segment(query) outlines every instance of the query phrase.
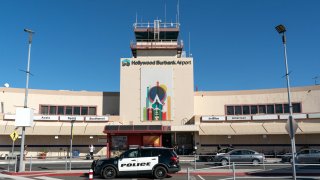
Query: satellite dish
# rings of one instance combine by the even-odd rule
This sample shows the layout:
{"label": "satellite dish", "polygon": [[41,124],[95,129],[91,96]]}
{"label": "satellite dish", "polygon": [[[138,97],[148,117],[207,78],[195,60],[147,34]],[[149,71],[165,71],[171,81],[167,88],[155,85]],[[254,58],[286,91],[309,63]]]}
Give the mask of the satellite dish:
{"label": "satellite dish", "polygon": [[7,82],[6,84],[5,82],[4,87],[9,88],[10,86]]}

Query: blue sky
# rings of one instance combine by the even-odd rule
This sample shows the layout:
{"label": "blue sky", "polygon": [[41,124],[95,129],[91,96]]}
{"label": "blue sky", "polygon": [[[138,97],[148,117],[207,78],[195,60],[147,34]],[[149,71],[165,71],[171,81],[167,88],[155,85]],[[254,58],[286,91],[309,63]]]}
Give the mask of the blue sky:
{"label": "blue sky", "polygon": [[[26,75],[21,70],[26,70],[28,47],[27,43],[28,35],[22,29],[29,28],[36,32],[33,39],[31,55],[31,75],[29,87],[35,89],[106,91],[119,91],[120,71],[119,61],[121,57],[131,57],[130,41],[134,39],[132,25],[135,21],[138,13],[138,21],[151,22],[155,19],[165,19],[165,3],[166,5],[166,21],[175,21],[177,9],[177,0],[119,0],[115,1],[99,0],[0,0],[0,59],[1,63],[0,84],[9,83],[11,87],[25,88]],[[314,77],[320,75],[320,25],[319,21],[320,13],[320,1],[314,0],[214,0],[210,1],[180,0],[180,8],[181,38],[185,43],[185,50],[189,53],[188,37],[190,32],[191,52],[194,58],[194,85],[200,90],[210,91],[225,90],[241,90],[279,88],[286,87],[283,48],[280,35],[275,31],[274,27],[279,24],[284,24],[287,28],[287,49],[291,86],[303,86],[314,85]]]}

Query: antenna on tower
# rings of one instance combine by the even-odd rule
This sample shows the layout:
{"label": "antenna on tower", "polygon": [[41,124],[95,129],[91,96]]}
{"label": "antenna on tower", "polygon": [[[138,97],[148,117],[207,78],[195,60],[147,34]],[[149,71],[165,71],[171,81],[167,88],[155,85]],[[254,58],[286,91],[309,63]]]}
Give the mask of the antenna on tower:
{"label": "antenna on tower", "polygon": [[136,24],[138,20],[138,13],[136,11]]}
{"label": "antenna on tower", "polygon": [[165,3],[164,6],[164,14],[165,12],[164,16],[165,14],[164,20],[164,24],[166,24],[166,0],[163,2]]}
{"label": "antenna on tower", "polygon": [[179,25],[179,0],[177,2],[177,22]]}
{"label": "antenna on tower", "polygon": [[191,57],[191,45],[190,32],[189,33],[189,39],[188,37],[189,41],[188,43],[189,47],[189,49],[188,52],[189,50],[189,55],[187,56]]}

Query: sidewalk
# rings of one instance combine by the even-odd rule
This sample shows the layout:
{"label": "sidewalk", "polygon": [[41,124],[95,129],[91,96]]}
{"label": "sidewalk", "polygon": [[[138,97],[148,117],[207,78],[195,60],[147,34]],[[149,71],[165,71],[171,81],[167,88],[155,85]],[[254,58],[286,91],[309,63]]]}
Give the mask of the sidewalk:
{"label": "sidewalk", "polygon": [[[88,175],[89,171],[89,169],[87,170],[64,170],[42,171],[34,171],[16,172],[12,172],[2,171],[1,173],[14,176],[83,176]],[[278,169],[271,169],[267,170],[259,169],[236,169],[235,171],[235,175],[238,176],[260,176],[264,177],[273,176],[291,176],[292,174],[291,168],[282,168]],[[233,176],[233,172],[231,167],[231,169],[203,168],[205,169],[199,169],[195,170],[193,169],[189,169],[189,173],[192,175],[198,175],[221,176]],[[320,176],[320,172],[319,169],[309,169],[301,168],[303,169],[298,168],[297,171],[297,176]],[[186,168],[182,168],[182,170],[175,174],[179,174],[183,175],[187,174],[188,169]]]}
{"label": "sidewalk", "polygon": [[[283,164],[282,163],[283,167],[280,166],[278,158],[270,158],[266,160],[266,171],[261,164],[255,168],[248,168],[240,169],[238,164],[236,166],[235,175],[238,176],[292,176],[292,170],[289,164]],[[200,175],[223,176],[233,176],[232,166],[230,169],[227,167],[211,166],[206,168],[198,169],[194,170],[193,161],[187,158],[183,158],[181,162],[182,170],[176,174],[187,174],[188,169],[190,174],[195,175]],[[55,176],[79,176],[88,174],[89,169],[84,169],[80,170],[57,170],[35,171],[13,172],[2,171],[1,173],[9,175],[18,176]],[[297,170],[297,175],[302,176],[320,176],[320,166],[309,166],[300,166]],[[67,161],[64,159],[32,159],[32,164],[59,164],[69,162],[69,158]],[[81,158],[74,158],[71,163],[78,163],[91,164],[93,160],[88,160]],[[31,159],[27,159],[24,163],[29,164]],[[0,164],[7,164],[7,162],[1,162],[0,160]],[[10,162],[13,164],[13,161]],[[199,161],[199,165],[201,164]]]}

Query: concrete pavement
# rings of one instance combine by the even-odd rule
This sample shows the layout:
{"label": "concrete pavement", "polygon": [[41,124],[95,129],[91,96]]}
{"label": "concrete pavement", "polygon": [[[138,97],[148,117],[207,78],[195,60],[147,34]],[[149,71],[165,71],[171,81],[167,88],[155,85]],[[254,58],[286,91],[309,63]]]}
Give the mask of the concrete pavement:
{"label": "concrete pavement", "polygon": [[[249,165],[241,166],[244,168],[240,169],[238,163],[234,173],[232,169],[232,165],[229,170],[229,167],[213,166],[208,167],[194,170],[194,162],[190,160],[186,159],[181,161],[182,167],[181,171],[177,174],[187,174],[188,172],[192,175],[201,175],[224,176],[233,176],[233,173],[237,176],[291,176],[292,174],[290,164],[279,164],[279,159],[268,159],[265,165],[261,165],[255,166]],[[43,176],[79,176],[88,174],[89,170],[85,170],[58,170],[36,171],[14,172],[3,171],[0,173],[15,176],[32,176],[36,175]],[[309,166],[305,165],[297,167],[297,175],[302,176],[320,176],[320,165],[314,166]],[[33,164],[57,164],[65,163],[65,160],[40,160],[36,159],[32,161]],[[93,160],[73,159],[71,163],[91,163]],[[24,162],[27,164],[31,163],[28,160]]]}

